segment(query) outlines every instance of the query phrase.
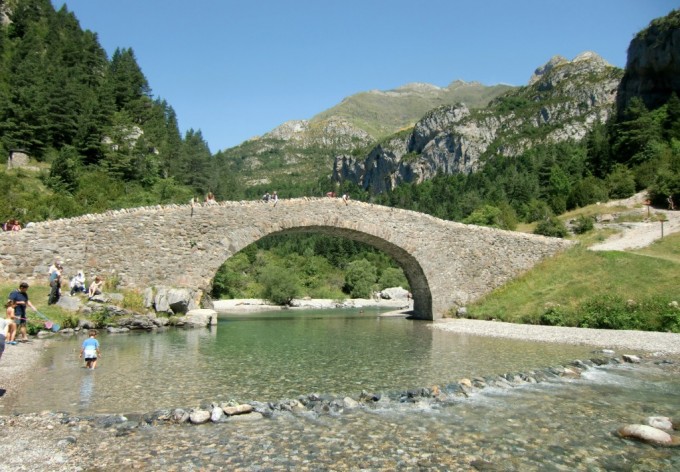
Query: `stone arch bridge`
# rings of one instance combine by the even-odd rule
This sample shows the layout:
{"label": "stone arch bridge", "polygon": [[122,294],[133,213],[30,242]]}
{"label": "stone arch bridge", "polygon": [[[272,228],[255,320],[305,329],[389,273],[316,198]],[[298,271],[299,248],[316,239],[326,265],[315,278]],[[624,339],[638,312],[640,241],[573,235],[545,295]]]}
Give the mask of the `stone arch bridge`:
{"label": "stone arch bridge", "polygon": [[230,257],[248,245],[268,235],[290,233],[320,233],[364,242],[389,254],[403,269],[410,285],[414,301],[414,316],[423,319],[440,319],[450,308],[463,306],[507,282],[542,260],[566,248],[570,243],[563,240],[446,221],[425,214],[355,201],[345,204],[340,198],[301,198],[280,201],[276,204],[257,201],[223,202],[213,205],[166,205],[122,210],[38,223],[18,232],[0,233],[0,277],[10,280],[45,280],[49,265],[57,258],[63,260],[67,278],[83,268],[89,281],[96,274],[118,276],[122,287],[141,289],[158,286],[193,288],[200,293],[209,290],[216,271]]}

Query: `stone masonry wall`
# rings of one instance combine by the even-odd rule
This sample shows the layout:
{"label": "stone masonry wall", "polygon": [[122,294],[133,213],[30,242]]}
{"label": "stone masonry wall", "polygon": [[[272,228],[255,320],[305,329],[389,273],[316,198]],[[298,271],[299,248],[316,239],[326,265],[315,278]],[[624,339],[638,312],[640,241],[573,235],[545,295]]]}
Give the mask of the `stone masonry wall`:
{"label": "stone masonry wall", "polygon": [[315,232],[363,241],[391,255],[403,268],[411,286],[416,316],[425,319],[439,319],[449,308],[469,303],[527,270],[540,261],[566,248],[570,243],[563,240],[445,221],[420,213],[353,201],[346,205],[339,199],[301,199],[279,200],[277,205],[257,201],[237,202],[221,202],[216,205],[198,205],[192,210],[189,205],[174,205],[137,208],[38,223],[21,231],[0,233],[0,278],[12,280],[46,280],[47,268],[57,258],[63,260],[67,278],[83,268],[89,281],[96,274],[119,277],[122,286],[142,290],[147,287],[160,285],[208,290],[217,269],[230,257],[248,245],[272,233]]}

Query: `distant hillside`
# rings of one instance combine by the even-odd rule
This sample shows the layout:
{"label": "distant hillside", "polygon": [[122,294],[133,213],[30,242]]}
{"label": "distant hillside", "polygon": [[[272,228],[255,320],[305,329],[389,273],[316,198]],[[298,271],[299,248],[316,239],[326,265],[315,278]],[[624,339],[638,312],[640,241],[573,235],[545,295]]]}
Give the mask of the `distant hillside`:
{"label": "distant hillside", "polygon": [[356,127],[365,131],[375,139],[380,139],[403,128],[412,126],[430,110],[442,105],[460,103],[464,103],[471,109],[486,107],[492,100],[511,89],[508,85],[485,86],[477,82],[466,82],[458,80],[445,87],[439,87],[424,83],[412,83],[387,91],[373,90],[356,94],[346,98],[339,104],[313,117],[310,121],[314,123],[333,118],[343,118]]}
{"label": "distant hillside", "polygon": [[428,111],[437,106],[464,103],[472,109],[482,108],[514,87],[504,85],[486,86],[476,82],[469,83],[456,81],[444,88],[426,84],[409,84],[390,91],[372,91],[359,93],[346,98],[339,104],[314,116],[311,120],[297,120],[284,123],[263,136],[249,140],[236,147],[217,152],[217,160],[226,173],[239,176],[238,180],[222,190],[226,196],[244,194],[250,197],[275,188],[283,195],[304,194],[322,194],[326,192],[336,155],[348,153],[359,156],[381,139],[405,128],[410,128]]}

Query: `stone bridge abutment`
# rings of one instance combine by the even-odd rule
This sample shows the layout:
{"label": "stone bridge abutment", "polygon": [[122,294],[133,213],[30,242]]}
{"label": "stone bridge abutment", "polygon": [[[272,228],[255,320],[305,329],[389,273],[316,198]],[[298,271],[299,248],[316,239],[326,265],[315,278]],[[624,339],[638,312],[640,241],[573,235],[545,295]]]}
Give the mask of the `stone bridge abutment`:
{"label": "stone bridge abutment", "polygon": [[95,274],[118,277],[122,286],[142,290],[148,287],[163,286],[209,290],[216,271],[229,258],[250,244],[270,234],[285,233],[318,233],[361,241],[377,248],[391,256],[404,270],[414,298],[414,316],[424,319],[438,319],[453,307],[465,305],[505,283],[544,259],[566,248],[570,243],[563,240],[445,221],[420,213],[354,201],[347,204],[336,198],[302,198],[279,201],[276,205],[257,201],[221,202],[215,205],[168,205],[121,210],[39,223],[21,231],[0,233],[0,277],[11,280],[46,280],[47,268],[58,257],[64,262],[67,277],[83,268],[89,281]]}

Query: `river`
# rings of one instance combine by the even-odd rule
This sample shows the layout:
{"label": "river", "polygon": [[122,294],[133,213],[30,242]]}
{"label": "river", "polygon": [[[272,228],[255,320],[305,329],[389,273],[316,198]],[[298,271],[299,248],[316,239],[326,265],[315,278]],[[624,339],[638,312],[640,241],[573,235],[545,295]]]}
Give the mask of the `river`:
{"label": "river", "polygon": [[442,386],[462,378],[531,370],[595,356],[589,347],[459,335],[431,329],[427,322],[378,317],[378,311],[322,311],[314,312],[280,312],[222,316],[217,327],[209,330],[168,330],[152,334],[101,335],[103,356],[97,371],[83,369],[76,353],[83,336],[52,344],[33,373],[25,395],[4,409],[19,412],[50,410],[85,415],[116,412],[130,414],[175,407],[191,408],[210,401],[275,401],[313,393],[356,397],[362,391],[381,393],[385,401],[327,414],[283,413],[253,422],[231,422],[198,426],[170,425],[122,430],[108,429],[78,439],[98,467],[140,468],[156,470],[680,470],[680,450],[655,447],[618,438],[613,432],[623,424],[643,422],[648,415],[674,416],[680,406],[680,382],[675,368],[648,362],[638,365],[610,365],[588,369],[580,378],[561,378],[514,388],[489,388],[446,402],[419,401],[400,403],[392,393],[419,387]]}

